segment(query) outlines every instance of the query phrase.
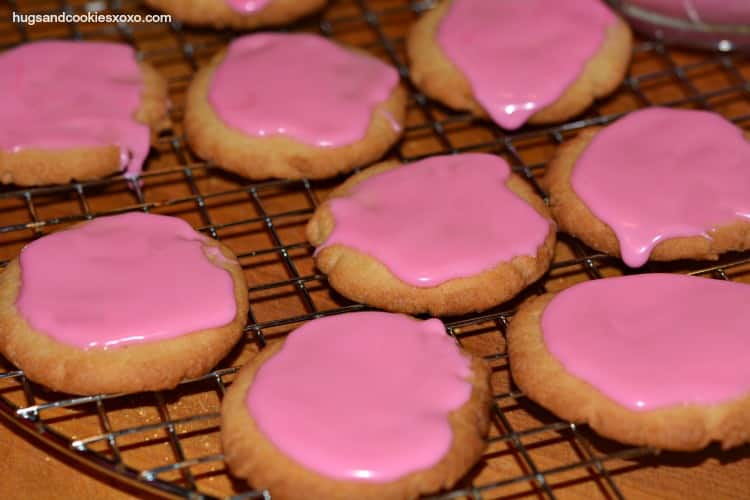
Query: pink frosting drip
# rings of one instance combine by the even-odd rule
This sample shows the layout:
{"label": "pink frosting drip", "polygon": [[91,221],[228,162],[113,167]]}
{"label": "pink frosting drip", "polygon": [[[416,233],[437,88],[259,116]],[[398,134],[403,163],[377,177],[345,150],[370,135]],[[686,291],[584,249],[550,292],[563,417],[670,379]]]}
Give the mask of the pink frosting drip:
{"label": "pink frosting drip", "polygon": [[557,100],[580,75],[585,65],[597,52],[604,40],[606,30],[617,18],[598,0],[454,0],[449,11],[440,24],[437,39],[443,51],[468,79],[473,89],[475,97],[495,122],[507,129],[516,129],[525,123],[531,115]]}
{"label": "pink frosting drip", "polygon": [[597,388],[605,395],[630,410],[643,411],[685,404],[713,405],[746,396],[750,390],[750,345],[748,341],[750,329],[750,285],[671,274],[646,274],[585,282],[563,291],[548,304],[542,316],[542,330],[547,349],[562,363],[567,371]]}
{"label": "pink frosting drip", "polygon": [[228,5],[234,10],[238,12],[247,14],[254,13],[261,10],[271,3],[271,0],[225,0]]}
{"label": "pink frosting drip", "polygon": [[211,263],[205,253],[205,237],[196,232],[184,221],[177,218],[139,213],[128,214],[96,219],[79,228],[54,233],[28,244],[20,254],[21,286],[16,305],[19,312],[32,328],[62,343],[81,349],[110,348],[169,339],[200,330],[223,326],[231,322],[236,314],[233,280],[227,271]]}
{"label": "pink frosting drip", "polygon": [[741,130],[717,114],[701,111],[652,108],[631,113],[598,133],[579,159],[572,174],[571,185],[577,194],[596,216],[612,228],[618,237],[623,261],[631,267],[639,267],[646,263],[655,245],[662,240],[675,237],[702,236],[710,238],[711,228],[750,218],[750,145],[745,139]]}
{"label": "pink frosting drip", "polygon": [[0,95],[5,96],[0,123],[0,149],[12,152],[29,149],[62,150],[83,147],[119,146],[121,150],[121,167],[130,174],[139,174],[149,150],[150,140],[149,127],[136,121],[135,115],[140,105],[142,86],[142,76],[133,48],[123,44],[100,42],[45,41],[26,44],[0,54]]}
{"label": "pink frosting drip", "polygon": [[505,184],[511,174],[509,166],[501,157],[485,154],[464,154],[433,157],[376,175],[358,184],[348,196],[331,200],[330,207],[336,224],[332,232],[319,250],[339,243],[368,254],[382,263],[399,279],[411,285],[422,287],[436,286],[451,279],[470,276],[490,269],[517,256],[535,256],[549,232],[551,223],[510,190]]}
{"label": "pink frosting drip", "polygon": [[735,24],[750,24],[750,2],[746,0],[626,0],[624,4],[641,7],[652,12],[696,22]]}
{"label": "pink frosting drip", "polygon": [[306,34],[283,34],[261,33],[237,38],[230,45],[226,56],[215,72],[209,90],[209,101],[223,122],[250,136],[286,135],[307,144],[323,147],[347,145],[361,140],[366,134],[376,106],[387,100],[397,84],[399,78],[396,70],[371,56],[355,53],[316,35]]}
{"label": "pink frosting drip", "polygon": [[434,465],[449,451],[453,436],[447,416],[470,399],[471,386],[466,379],[471,375],[470,361],[461,354],[439,320],[418,321],[408,316],[378,312],[361,312],[315,320],[292,332],[281,350],[259,369],[247,395],[247,408],[260,429],[280,451],[307,468],[334,479],[385,482]]}

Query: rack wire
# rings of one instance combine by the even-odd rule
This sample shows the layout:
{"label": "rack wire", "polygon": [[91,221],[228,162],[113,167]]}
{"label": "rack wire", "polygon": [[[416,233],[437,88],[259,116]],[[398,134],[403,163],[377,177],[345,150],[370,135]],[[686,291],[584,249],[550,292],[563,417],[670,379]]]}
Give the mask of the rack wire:
{"label": "rack wire", "polygon": [[[182,216],[199,230],[231,247],[240,259],[249,283],[250,309],[244,342],[214,371],[169,391],[142,394],[75,397],[49,392],[0,357],[0,416],[75,458],[107,474],[148,490],[180,498],[271,498],[272,492],[250,491],[229,476],[223,462],[218,439],[219,402],[240,364],[269,339],[281,337],[307,320],[366,308],[339,297],[312,265],[312,249],[304,238],[303,227],[319,201],[338,181],[273,181],[252,183],[196,158],[185,144],[181,127],[184,93],[194,71],[237,34],[185,27],[176,21],[169,24],[35,25],[12,24],[11,13],[89,12],[148,13],[137,0],[9,0],[0,7],[0,50],[42,38],[105,39],[130,43],[168,78],[174,127],[161,135],[153,146],[141,184],[132,189],[123,177],[28,189],[0,187],[0,266],[5,266],[27,242],[78,221],[128,211],[142,211]],[[656,41],[640,41],[634,50],[632,70],[615,95],[597,102],[579,119],[562,125],[525,128],[511,134],[464,113],[453,112],[426,98],[409,83],[403,38],[419,13],[433,6],[430,0],[333,0],[324,13],[291,28],[319,32],[338,41],[362,47],[397,67],[411,94],[405,137],[389,154],[405,162],[437,154],[482,151],[500,154],[544,197],[540,178],[555,148],[587,127],[609,123],[631,110],[656,105],[715,110],[746,129],[750,127],[750,61],[744,55],[673,50]],[[486,313],[447,320],[447,332],[468,350],[484,357],[493,366],[493,423],[487,450],[482,460],[458,486],[433,498],[625,498],[643,478],[655,478],[653,465],[670,465],[670,458],[645,448],[624,447],[593,435],[587,427],[561,421],[526,399],[514,386],[508,370],[504,330],[523,296],[562,289],[578,281],[634,272],[612,258],[595,252],[562,233],[552,270],[520,298]],[[732,254],[713,264],[686,262],[648,265],[644,271],[687,272],[727,280],[750,281],[750,252]],[[695,456],[714,458],[716,449]],[[721,489],[712,484],[712,496],[721,496]],[[738,456],[750,456],[746,448]]]}

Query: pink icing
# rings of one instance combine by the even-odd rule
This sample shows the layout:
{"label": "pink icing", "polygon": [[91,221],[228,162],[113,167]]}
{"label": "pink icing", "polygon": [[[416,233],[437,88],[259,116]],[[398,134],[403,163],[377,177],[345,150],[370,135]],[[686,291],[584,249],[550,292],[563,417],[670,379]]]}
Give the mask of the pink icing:
{"label": "pink icing", "polygon": [[395,69],[370,56],[353,52],[316,35],[300,34],[260,33],[237,38],[230,45],[226,56],[215,72],[209,90],[209,101],[223,122],[247,135],[258,136],[287,135],[307,144],[324,147],[348,145],[364,138],[376,106],[387,100],[400,79]]}
{"label": "pink icing", "polygon": [[750,2],[746,0],[626,0],[624,4],[639,7],[656,13],[697,22],[735,24],[750,24]]}
{"label": "pink icing", "polygon": [[247,14],[252,13],[259,11],[268,5],[272,0],[226,0],[226,3],[234,10],[238,12]]}
{"label": "pink icing", "polygon": [[136,121],[134,117],[140,105],[142,85],[142,76],[133,48],[123,44],[100,42],[44,41],[26,44],[0,54],[0,95],[5,96],[0,123],[0,149],[12,152],[29,149],[61,150],[82,147],[119,146],[121,150],[121,168],[134,175],[140,172],[149,150],[150,140],[149,127]]}
{"label": "pink icing", "polygon": [[617,235],[624,263],[632,267],[640,267],[647,261],[654,246],[661,241],[673,237],[702,236],[710,238],[711,228],[750,218],[750,145],[745,139],[741,130],[717,114],[701,111],[652,108],[631,113],[599,132],[578,160],[571,177],[571,185],[576,193],[596,216],[611,227]]}
{"label": "pink icing", "polygon": [[530,116],[557,100],[580,75],[585,65],[597,52],[603,42],[607,28],[614,23],[616,16],[598,0],[453,0],[448,13],[441,22],[437,37],[439,45],[447,56],[469,80],[476,99],[496,123],[507,129],[516,129],[525,123]]}
{"label": "pink icing", "polygon": [[345,480],[389,481],[436,464],[450,449],[453,434],[447,416],[468,401],[471,393],[469,360],[461,354],[439,320],[418,321],[408,316],[378,312],[360,312],[319,319],[308,323],[290,334],[281,350],[266,362],[258,371],[247,395],[247,408],[260,429],[280,451],[305,467],[329,477]]}
{"label": "pink icing", "polygon": [[232,278],[227,271],[211,263],[205,253],[205,237],[196,232],[184,221],[177,218],[139,213],[128,214],[96,219],[79,228],[54,233],[28,244],[20,254],[21,286],[16,305],[19,312],[32,328],[62,343],[81,349],[106,348],[171,339],[181,335],[230,323],[237,313]]}
{"label": "pink icing", "polygon": [[396,277],[409,284],[421,287],[436,286],[448,280],[473,275],[492,268],[517,256],[535,256],[549,233],[551,223],[510,190],[505,185],[511,174],[509,166],[501,157],[485,154],[464,154],[433,157],[376,175],[356,185],[348,196],[330,200],[330,207],[335,223],[333,231],[318,251],[329,246],[341,244],[370,255],[385,265]]}
{"label": "pink icing", "polygon": [[717,404],[747,395],[750,390],[750,346],[748,342],[750,329],[750,285],[671,274],[645,274],[585,282],[560,292],[546,307],[541,320],[544,341],[550,353],[560,361],[568,372],[588,382],[614,401],[631,410],[642,411],[684,404]]}

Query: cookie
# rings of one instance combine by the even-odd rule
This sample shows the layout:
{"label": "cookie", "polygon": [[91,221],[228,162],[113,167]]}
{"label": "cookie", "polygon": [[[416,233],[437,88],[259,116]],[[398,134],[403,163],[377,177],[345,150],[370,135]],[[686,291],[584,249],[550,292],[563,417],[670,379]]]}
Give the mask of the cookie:
{"label": "cookie", "polygon": [[750,328],[750,285],[672,274],[644,274],[584,282],[558,293],[533,298],[524,303],[511,321],[508,333],[508,349],[513,379],[526,395],[562,418],[577,423],[586,422],[599,434],[624,443],[674,450],[698,450],[717,440],[724,449],[750,442],[750,376],[748,332]]}
{"label": "cookie", "polygon": [[292,332],[285,341],[270,345],[241,370],[227,392],[222,405],[221,436],[226,461],[231,471],[257,489],[267,488],[275,499],[410,499],[453,486],[482,456],[489,427],[491,393],[486,362],[462,352],[437,318],[423,322],[407,316],[380,312],[359,312],[313,320]]}
{"label": "cookie", "polygon": [[191,146],[199,156],[224,168],[252,179],[273,177],[293,179],[330,177],[378,159],[401,137],[407,97],[396,70],[367,54],[341,47],[320,36],[309,34],[262,33],[237,38],[207,66],[198,71],[188,91],[185,120],[185,130]]}
{"label": "cookie", "polygon": [[525,123],[538,124],[562,122],[584,111],[595,99],[609,94],[617,88],[625,76],[631,53],[632,35],[627,25],[598,0],[582,0],[562,2],[558,0],[507,0],[490,2],[483,0],[445,0],[435,8],[425,13],[413,27],[408,36],[406,49],[410,62],[411,77],[416,86],[428,96],[456,109],[468,111],[479,117],[488,117],[507,130],[517,129]]}
{"label": "cookie", "polygon": [[248,309],[247,290],[241,267],[229,249],[195,231],[182,219],[141,213],[127,214],[96,219],[46,236],[27,245],[0,275],[0,352],[32,380],[58,391],[77,394],[117,393],[172,388],[182,380],[205,374],[223,358],[242,335]]}
{"label": "cookie", "polygon": [[149,150],[151,130],[167,126],[167,83],[151,65],[138,61],[133,47],[118,43],[65,41],[41,41],[22,45],[0,54],[0,95],[5,96],[0,124],[0,182],[22,186],[65,183],[93,179],[120,172],[134,177],[140,172]]}
{"label": "cookie", "polygon": [[145,0],[146,5],[158,10],[171,14],[175,19],[192,25],[203,26],[211,26],[218,29],[229,28],[241,30],[250,30],[266,26],[277,26],[291,23],[303,17],[322,9],[327,4],[326,0],[164,0]]}
{"label": "cookie", "polygon": [[549,192],[552,211],[561,229],[577,237],[592,248],[610,255],[620,256],[629,267],[640,267],[649,260],[666,261],[681,259],[717,259],[722,252],[750,249],[750,143],[743,131],[717,114],[703,111],[651,108],[631,113],[605,128],[591,128],[561,147],[548,168],[544,181]]}
{"label": "cookie", "polygon": [[486,154],[462,154],[447,156],[437,156],[402,166],[391,162],[378,165],[356,174],[331,193],[330,199],[317,209],[307,226],[307,238],[316,248],[315,263],[326,275],[331,286],[347,298],[391,311],[440,315],[460,314],[487,309],[510,299],[545,273],[551,262],[557,231],[546,206],[527,183],[513,173],[502,158]]}

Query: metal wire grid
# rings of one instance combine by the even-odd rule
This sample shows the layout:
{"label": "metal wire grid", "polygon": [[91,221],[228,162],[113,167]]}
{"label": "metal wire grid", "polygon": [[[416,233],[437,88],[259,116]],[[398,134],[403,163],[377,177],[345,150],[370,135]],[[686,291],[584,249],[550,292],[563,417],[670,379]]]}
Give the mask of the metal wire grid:
{"label": "metal wire grid", "polygon": [[[32,233],[36,238],[55,226],[129,210],[158,211],[182,210],[181,215],[196,215],[195,226],[215,239],[225,239],[234,228],[259,225],[268,238],[268,245],[244,247],[237,255],[242,263],[271,257],[283,266],[285,277],[252,283],[247,342],[265,345],[266,337],[313,318],[363,309],[362,305],[336,301],[334,307],[320,308],[315,288],[328,290],[324,276],[305,268],[311,249],[301,238],[291,242],[284,226],[290,221],[301,225],[318,204],[318,192],[328,186],[304,181],[237,182],[231,189],[207,189],[206,179],[228,176],[191,156],[177,127],[160,138],[156,149],[168,152],[175,160],[165,168],[148,170],[141,176],[145,184],[184,185],[186,195],[153,202],[139,185],[131,192],[121,177],[62,186],[0,191],[0,202],[20,202],[18,218],[0,226],[0,236]],[[27,380],[22,372],[9,366],[0,375],[0,414],[54,445],[108,473],[167,494],[187,498],[216,498],[216,494],[202,490],[201,465],[217,466],[222,475],[220,452],[194,455],[185,453],[188,432],[196,425],[207,425],[203,431],[213,436],[218,432],[218,403],[208,410],[177,416],[172,399],[215,392],[219,400],[236,369],[227,366],[197,379],[184,382],[177,390],[133,396],[113,395],[73,398],[51,394]],[[612,446],[605,452],[587,428],[559,421],[543,412],[534,425],[522,427],[514,417],[514,411],[541,413],[513,386],[508,374],[504,333],[515,303],[495,311],[447,322],[448,332],[470,351],[477,341],[494,346],[487,358],[505,389],[495,396],[493,428],[486,458],[457,489],[434,498],[487,498],[499,495],[557,497],[558,488],[572,481],[593,482],[603,498],[625,498],[614,476],[633,467],[621,461],[649,455],[652,450]],[[393,36],[392,19],[415,14],[430,7],[432,2],[357,0],[333,3],[347,13],[320,18],[316,27],[326,36],[341,38],[340,31],[350,25],[373,36],[363,47],[383,55],[398,68],[411,93],[410,113],[420,116],[406,127],[406,140],[391,153],[401,161],[411,161],[434,154],[482,150],[500,153],[544,196],[539,180],[545,160],[528,160],[526,142],[540,140],[557,146],[581,128],[609,123],[623,113],[607,111],[607,101],[596,103],[582,119],[559,126],[525,129],[511,135],[487,123],[479,123],[466,114],[450,112],[425,98],[409,82],[403,54],[403,32]],[[744,112],[727,116],[742,126],[750,117],[750,84],[743,74],[745,56],[705,53],[687,62],[676,59],[671,50],[656,42],[644,42],[637,46],[635,57],[644,54],[663,63],[660,68],[638,73],[625,80],[620,93],[635,98],[630,110],[653,105],[688,106],[727,112],[716,102],[728,96],[747,105]],[[182,59],[190,70],[169,80],[171,89],[184,87],[199,64],[200,53],[208,53],[229,39],[221,33],[199,44],[191,40],[192,31],[175,22],[166,27],[178,46],[139,51],[144,60]],[[615,259],[593,252],[574,239],[561,235],[573,255],[554,264],[549,275],[580,270],[593,280],[620,265]],[[136,1],[81,2],[9,1],[9,11],[80,12],[83,8],[121,12],[139,8]],[[143,469],[129,465],[126,448],[147,440],[144,435],[161,431],[172,455],[164,464]],[[89,32],[72,23],[61,36],[79,39],[113,36],[137,46],[139,33],[153,26],[120,24]],[[275,316],[263,313],[257,306],[267,294],[290,289],[303,306],[300,314]],[[125,426],[112,424],[117,410],[131,407],[133,398],[157,411],[158,418]],[[750,254],[731,255],[717,265],[693,269],[691,274],[709,274],[721,280],[750,264]],[[551,446],[555,442],[564,442],[572,448],[575,459],[547,465],[534,458],[536,448]],[[58,419],[82,419],[76,412],[96,418],[98,430],[79,438],[59,429]],[[654,99],[648,90],[649,82],[670,78],[685,94],[674,99]],[[240,195],[244,209],[225,220],[215,220],[213,201]],[[519,466],[517,474],[485,474],[500,449],[508,451]],[[720,71],[727,79],[726,85],[704,91],[692,74],[703,70]],[[301,195],[305,203],[298,207],[277,207],[272,199],[280,193]],[[77,208],[48,214],[44,199],[65,199]],[[98,210],[94,198],[116,196],[126,191],[128,201]],[[484,131],[487,140],[463,140],[454,132],[461,127]],[[1,48],[33,39],[30,28],[15,24],[18,40]],[[244,491],[231,498],[270,498],[269,492]],[[529,293],[543,292],[549,280],[537,284]],[[584,479],[567,480],[569,472],[583,472]],[[413,152],[409,145],[421,141],[423,146]],[[173,117],[178,123],[181,109],[173,110]],[[664,268],[653,264],[647,270]],[[511,488],[521,486],[521,494]]]}

